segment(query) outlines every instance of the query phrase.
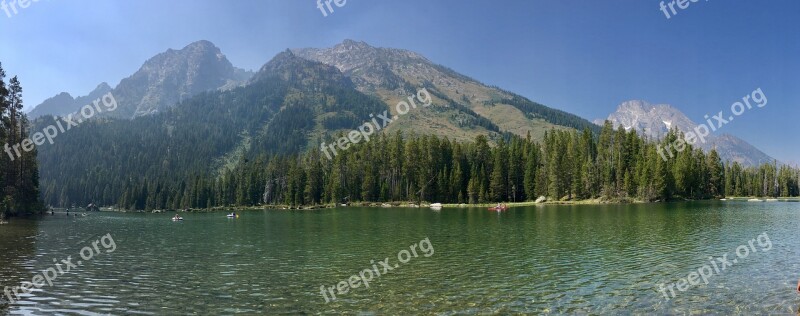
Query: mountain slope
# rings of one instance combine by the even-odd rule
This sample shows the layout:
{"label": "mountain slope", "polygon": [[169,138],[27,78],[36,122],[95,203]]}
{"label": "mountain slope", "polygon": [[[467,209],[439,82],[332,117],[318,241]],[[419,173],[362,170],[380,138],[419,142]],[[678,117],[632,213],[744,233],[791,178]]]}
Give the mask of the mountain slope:
{"label": "mountain slope", "polygon": [[[452,140],[474,141],[479,134],[497,140],[509,132],[524,136],[530,132],[535,139],[548,130],[571,130],[582,127],[596,126],[576,116],[537,104],[512,93],[484,85],[452,71],[425,61],[413,53],[399,53],[389,49],[389,56],[378,58],[377,64],[388,71],[376,74],[352,69],[348,72],[332,65],[306,58],[291,50],[280,53],[238,87],[225,87],[218,73],[236,74],[211,43],[199,43],[180,52],[169,51],[148,61],[136,75],[122,81],[113,92],[120,106],[113,117],[104,117],[82,124],[59,136],[55,145],[44,145],[40,149],[42,187],[46,201],[52,205],[86,204],[93,202],[105,205],[164,198],[175,195],[164,191],[185,189],[187,184],[216,180],[228,170],[248,170],[249,166],[264,166],[264,159],[285,159],[285,155],[317,150],[324,141],[328,143],[385,111],[397,114],[393,105],[424,88],[432,95],[432,106],[416,108],[389,125],[383,132],[408,131],[424,137],[430,134],[448,136]],[[45,117],[35,121],[37,130],[52,123],[52,118]],[[263,189],[263,178],[254,178],[243,182]],[[259,201],[258,191],[241,198],[255,204]],[[201,199],[202,192],[191,192],[183,199]],[[403,66],[403,58],[412,58],[416,66]],[[366,47],[367,51],[382,53],[383,49]],[[145,205],[134,205],[139,210]]]}
{"label": "mountain slope", "polygon": [[125,118],[142,116],[162,111],[201,92],[234,86],[247,76],[234,67],[213,43],[206,41],[199,41],[188,45],[179,51],[170,49],[149,59],[138,71],[131,76],[122,80],[113,92],[120,105],[118,110],[111,115]]}
{"label": "mountain slope", "polygon": [[30,112],[30,117],[35,118],[46,114],[55,115],[63,115],[74,112],[81,107],[102,95],[111,91],[119,103],[118,109],[113,112],[108,112],[103,115],[120,118],[130,118],[148,115],[164,111],[178,103],[202,92],[214,90],[228,90],[244,85],[253,73],[234,67],[213,43],[206,41],[197,41],[179,50],[170,49],[147,60],[139,70],[132,75],[124,79],[112,90],[105,82],[86,97],[72,100],[70,94],[63,93],[45,101]]}
{"label": "mountain slope", "polygon": [[[685,133],[699,126],[680,111],[669,105],[663,104],[653,105],[645,101],[633,100],[622,103],[614,113],[610,114],[607,119],[613,123],[615,128],[621,126],[627,130],[634,129],[652,139],[661,139],[673,127]],[[716,149],[724,161],[737,162],[746,166],[756,166],[766,163],[772,163],[775,159],[762,152],[748,143],[730,134],[712,134],[706,137],[706,142],[699,142],[695,144],[706,151]],[[596,120],[595,123],[602,124],[603,120]]]}
{"label": "mountain slope", "polygon": [[[333,67],[296,57],[289,51],[278,55],[265,65],[247,85],[226,91],[218,90],[201,93],[159,113],[132,119],[103,118],[84,123],[59,136],[54,145],[44,144],[39,150],[41,180],[45,202],[55,205],[86,204],[93,201],[106,205],[114,205],[121,197],[125,199],[157,191],[180,188],[197,177],[206,177],[230,167],[228,163],[240,165],[258,156],[301,152],[320,145],[320,139],[338,131],[356,128],[372,113],[380,113],[387,108],[380,100],[357,91],[351,80]],[[34,121],[34,131],[54,123],[51,116]],[[152,199],[160,199],[159,194],[153,194]]]}
{"label": "mountain slope", "polygon": [[314,48],[292,49],[299,56],[334,66],[352,79],[359,91],[378,96],[391,106],[423,86],[434,95],[437,103],[451,107],[447,110],[415,112],[401,124],[397,124],[396,128],[411,130],[458,139],[473,139],[476,135],[490,133],[494,125],[499,131],[508,132],[523,136],[530,132],[535,139],[541,139],[545,131],[552,129],[584,129],[599,130],[595,125],[577,116],[541,105],[520,96],[498,88],[488,86],[443,66],[436,64],[419,54],[408,50],[373,47],[363,42],[346,40],[332,48],[320,49]]}
{"label": "mountain slope", "polygon": [[107,83],[103,82],[87,95],[82,97],[74,98],[67,92],[63,92],[51,98],[46,100],[41,104],[37,106],[30,112],[28,114],[29,119],[34,119],[46,115],[64,116],[68,114],[77,112],[82,107],[91,103],[112,90],[112,89]]}

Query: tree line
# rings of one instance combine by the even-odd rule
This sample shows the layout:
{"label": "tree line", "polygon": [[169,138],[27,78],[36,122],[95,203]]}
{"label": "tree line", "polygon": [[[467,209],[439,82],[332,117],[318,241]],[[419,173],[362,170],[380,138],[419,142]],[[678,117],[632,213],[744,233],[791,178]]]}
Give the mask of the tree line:
{"label": "tree line", "polygon": [[0,63],[0,143],[3,147],[0,157],[0,185],[2,185],[2,192],[0,192],[0,219],[20,215],[32,213],[43,210],[39,195],[39,178],[36,157],[36,149],[29,151],[24,150],[21,145],[28,137],[29,133],[28,129],[29,125],[27,118],[23,111],[22,88],[20,81],[15,75],[6,83],[6,74]]}
{"label": "tree line", "polygon": [[637,131],[614,130],[610,123],[606,123],[598,136],[589,131],[548,131],[542,143],[520,137],[510,137],[493,144],[485,136],[478,136],[472,143],[461,143],[426,135],[383,134],[366,143],[356,146],[328,161],[317,149],[300,154],[270,156],[263,154],[252,160],[242,161],[239,167],[216,175],[198,174],[173,186],[158,181],[131,183],[117,201],[119,206],[132,209],[170,209],[268,205],[302,206],[334,203],[412,201],[452,203],[474,203],[531,201],[541,197],[560,201],[593,199],[612,202],[719,198],[728,195],[773,197],[798,196],[799,170],[773,164],[746,168],[736,163],[725,165],[715,150],[705,153],[699,148],[688,147],[673,159],[664,161],[657,153],[657,144],[662,146],[682,136],[678,131],[672,131],[660,142],[651,141],[638,135]]}

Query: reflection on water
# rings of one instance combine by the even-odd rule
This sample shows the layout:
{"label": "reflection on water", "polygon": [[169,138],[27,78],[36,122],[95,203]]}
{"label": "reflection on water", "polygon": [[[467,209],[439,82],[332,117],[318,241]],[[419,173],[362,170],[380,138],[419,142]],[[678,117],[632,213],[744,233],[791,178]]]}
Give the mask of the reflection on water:
{"label": "reflection on water", "polygon": [[[23,280],[22,276],[33,270],[33,262],[35,262],[35,257],[36,247],[35,243],[40,233],[38,229],[38,221],[26,219],[12,219],[12,224],[4,225],[0,225],[0,290],[9,285],[17,285]],[[0,292],[0,314],[8,313],[8,299]]]}
{"label": "reflection on water", "polygon": [[[314,314],[321,313],[433,314],[537,313],[608,314],[624,310],[638,313],[701,314],[796,314],[800,300],[794,290],[799,276],[798,203],[703,202],[695,203],[610,206],[554,206],[515,208],[501,214],[483,209],[448,209],[438,212],[425,209],[382,209],[344,208],[316,211],[245,212],[240,219],[226,219],[225,213],[187,214],[183,222],[170,222],[171,214],[126,214],[102,213],[80,218],[48,217],[37,223],[18,221],[0,229],[0,286],[15,286],[53,264],[51,260],[76,256],[83,246],[111,232],[117,245],[116,251],[96,258],[11,306],[11,313],[36,314],[68,313],[105,314],[207,314],[262,313]],[[756,253],[723,272],[667,301],[658,290],[658,284],[675,282],[708,262],[708,257],[718,257],[766,231],[774,245],[770,251]],[[327,304],[320,292],[320,285],[330,286],[388,257],[395,263],[397,252],[427,237],[436,249],[435,256],[417,258],[370,283],[370,289],[357,288]]]}

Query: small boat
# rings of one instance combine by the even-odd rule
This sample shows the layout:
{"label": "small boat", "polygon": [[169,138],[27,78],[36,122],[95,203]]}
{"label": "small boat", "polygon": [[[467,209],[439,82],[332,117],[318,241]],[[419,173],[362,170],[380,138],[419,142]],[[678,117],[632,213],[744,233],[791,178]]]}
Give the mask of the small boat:
{"label": "small boat", "polygon": [[763,200],[757,199],[749,199],[748,202],[763,202]]}
{"label": "small boat", "polygon": [[183,217],[177,216],[175,217],[174,218],[173,216],[172,221],[182,221],[184,220]]}
{"label": "small boat", "polygon": [[434,203],[430,205],[430,208],[434,210],[441,210],[443,206],[442,203]]}
{"label": "small boat", "polygon": [[229,214],[225,217],[230,218],[239,218],[239,215],[234,213],[230,214]]}
{"label": "small boat", "polygon": [[488,208],[489,211],[498,211],[496,212],[504,211],[508,210],[508,206],[504,205],[500,205],[502,206],[497,206]]}

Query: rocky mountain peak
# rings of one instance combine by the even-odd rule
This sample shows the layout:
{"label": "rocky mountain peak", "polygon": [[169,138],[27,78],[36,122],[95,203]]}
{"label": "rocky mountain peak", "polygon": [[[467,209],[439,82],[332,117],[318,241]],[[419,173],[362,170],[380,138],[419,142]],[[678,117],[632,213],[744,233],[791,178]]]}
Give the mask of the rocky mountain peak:
{"label": "rocky mountain peak", "polygon": [[112,87],[107,83],[106,82],[102,82],[93,90],[96,91],[108,91],[112,90]]}
{"label": "rocky mountain peak", "polygon": [[51,98],[52,99],[67,99],[72,100],[73,98],[70,93],[66,92],[62,92],[57,95]]}
{"label": "rocky mountain peak", "polygon": [[[400,49],[374,47],[362,41],[346,40],[330,48],[321,49],[315,48],[294,49],[291,51],[301,57],[321,62],[329,65],[333,65],[346,74],[351,74],[383,72],[390,70],[391,66],[398,65],[406,65],[411,68],[416,64],[433,64],[421,55],[412,51]],[[374,81],[375,78],[373,78],[367,82]],[[370,82],[373,84],[380,84],[377,82]]]}
{"label": "rocky mountain peak", "polygon": [[460,140],[470,140],[477,136],[506,130],[524,137],[530,132],[535,139],[541,139],[546,131],[558,125],[573,127],[579,129],[597,127],[587,121],[574,115],[552,109],[496,87],[489,86],[444,66],[435,63],[418,53],[408,50],[391,48],[375,47],[364,42],[346,40],[330,48],[314,48],[292,49],[293,53],[299,57],[335,67],[351,80],[360,92],[386,100],[391,105],[424,87],[435,96],[434,103],[440,104],[435,113],[418,113],[418,117],[396,125],[398,129],[419,132],[423,131]]}
{"label": "rocky mountain peak", "polygon": [[640,100],[629,100],[631,101],[626,101],[619,105],[617,112],[638,112],[645,113],[650,111],[655,107],[646,101]]}
{"label": "rocky mountain peak", "polygon": [[190,44],[179,50],[170,49],[151,58],[133,75],[121,81],[113,91],[121,106],[114,115],[122,117],[136,117],[156,113],[166,109],[201,92],[219,89],[229,89],[245,82],[242,71],[234,67],[214,44],[204,39]]}
{"label": "rocky mountain peak", "polygon": [[62,92],[44,101],[39,105],[37,106],[27,114],[29,119],[34,119],[41,116],[50,115],[63,115],[69,113],[74,112],[75,108],[73,104],[75,101],[72,95],[66,92]]}
{"label": "rocky mountain peak", "polygon": [[101,97],[113,89],[107,83],[103,82],[87,95],[74,98],[67,92],[63,92],[51,98],[47,99],[28,113],[28,118],[33,119],[47,115],[62,116],[76,112],[82,107]]}
{"label": "rocky mountain peak", "polygon": [[287,49],[274,57],[264,65],[260,69],[249,81],[251,83],[263,80],[269,78],[279,78],[282,80],[301,85],[311,84],[316,86],[323,85],[338,85],[352,87],[352,82],[347,78],[335,67],[315,61],[302,58]]}
{"label": "rocky mountain peak", "polygon": [[[654,139],[658,139],[664,136],[670,129],[675,128],[685,132],[694,128],[697,125],[693,122],[681,112],[668,104],[662,104],[654,105],[646,101],[640,100],[630,100],[619,105],[616,112],[612,113],[607,119],[613,123],[615,128],[621,126],[628,130],[634,129],[647,136]],[[595,123],[602,125],[603,120],[597,119]]]}
{"label": "rocky mountain peak", "polygon": [[[661,139],[669,130],[674,128],[684,133],[693,131],[698,125],[679,110],[667,104],[652,105],[646,101],[638,100],[625,101],[617,107],[617,111],[609,115],[607,119],[617,128],[621,126],[627,130],[634,129],[651,139]],[[745,165],[756,165],[775,160],[748,143],[730,134],[712,134],[706,137],[707,142],[695,144],[706,151],[716,149],[725,161],[736,161]],[[603,120],[599,119],[594,121],[602,126]]]}
{"label": "rocky mountain peak", "polygon": [[354,50],[360,50],[375,49],[375,47],[370,46],[370,45],[363,41],[358,41],[350,39],[346,39],[341,43],[334,46],[335,47],[339,47],[343,49]]}
{"label": "rocky mountain peak", "polygon": [[97,97],[112,91],[119,104],[117,111],[102,114],[123,118],[132,118],[160,112],[199,93],[214,90],[229,90],[246,84],[254,73],[234,67],[217,46],[206,40],[201,40],[189,44],[180,49],[169,49],[150,58],[132,75],[122,80],[116,88],[112,88],[105,82],[99,84],[88,96],[74,99],[67,95],[59,95],[40,104],[30,113],[31,119],[45,114],[60,115],[71,113]]}

